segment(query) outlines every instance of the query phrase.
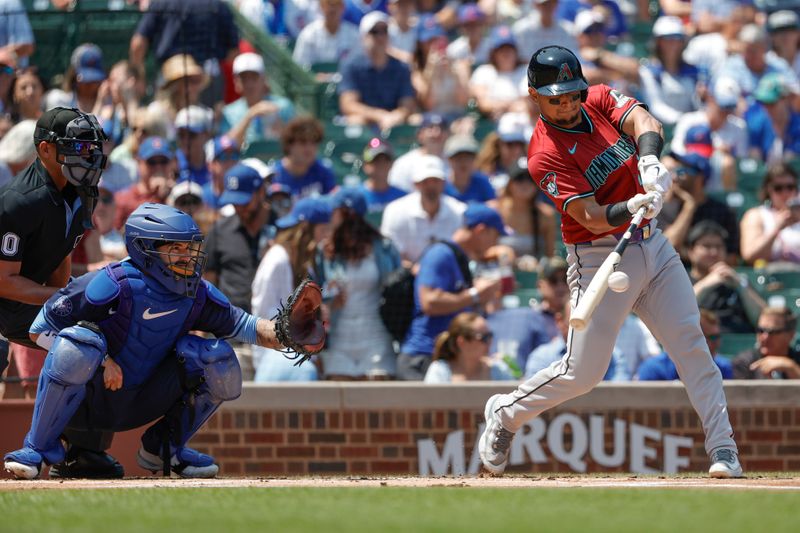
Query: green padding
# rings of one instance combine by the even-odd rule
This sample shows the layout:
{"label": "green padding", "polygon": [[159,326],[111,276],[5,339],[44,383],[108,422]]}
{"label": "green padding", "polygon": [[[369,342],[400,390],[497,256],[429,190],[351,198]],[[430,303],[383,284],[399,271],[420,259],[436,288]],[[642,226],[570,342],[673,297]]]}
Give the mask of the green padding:
{"label": "green padding", "polygon": [[740,334],[728,333],[722,335],[720,344],[719,353],[729,358],[732,358],[744,351],[751,349],[755,346],[756,338],[755,334]]}

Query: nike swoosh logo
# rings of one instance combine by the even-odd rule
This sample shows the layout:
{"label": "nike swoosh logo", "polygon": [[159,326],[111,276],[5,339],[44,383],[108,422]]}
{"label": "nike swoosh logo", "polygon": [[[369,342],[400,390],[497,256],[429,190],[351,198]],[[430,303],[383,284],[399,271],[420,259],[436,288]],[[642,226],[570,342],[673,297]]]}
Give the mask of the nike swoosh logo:
{"label": "nike swoosh logo", "polygon": [[177,311],[177,309],[175,309],[163,312],[154,313],[150,313],[150,308],[147,308],[143,313],[142,318],[145,320],[150,320],[158,318],[169,315]]}
{"label": "nike swoosh logo", "polygon": [[571,149],[568,149],[568,151],[570,154],[574,154],[577,148],[577,143],[578,145],[577,141]]}

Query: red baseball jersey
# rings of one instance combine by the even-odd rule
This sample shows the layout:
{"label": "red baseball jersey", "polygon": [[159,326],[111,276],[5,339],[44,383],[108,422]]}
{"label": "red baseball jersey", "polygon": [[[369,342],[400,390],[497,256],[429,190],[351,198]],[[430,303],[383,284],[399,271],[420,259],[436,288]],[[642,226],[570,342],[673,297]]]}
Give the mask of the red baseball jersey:
{"label": "red baseball jersey", "polygon": [[639,181],[637,148],[633,139],[622,131],[621,127],[625,119],[634,108],[643,104],[605,85],[597,85],[588,88],[588,98],[582,105],[583,120],[589,124],[588,132],[562,128],[540,118],[536,126],[529,145],[528,166],[532,178],[553,201],[562,214],[562,236],[565,243],[576,243],[594,240],[604,235],[624,231],[625,227],[620,227],[603,234],[595,234],[573,219],[566,211],[568,203],[576,199],[594,195],[600,206],[628,200],[636,194],[645,192]]}

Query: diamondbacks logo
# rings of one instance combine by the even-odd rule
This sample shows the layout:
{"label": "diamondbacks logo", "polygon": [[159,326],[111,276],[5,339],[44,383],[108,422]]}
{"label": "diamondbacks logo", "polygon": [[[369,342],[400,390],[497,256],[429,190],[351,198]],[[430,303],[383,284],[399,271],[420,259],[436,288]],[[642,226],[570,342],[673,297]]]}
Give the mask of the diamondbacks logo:
{"label": "diamondbacks logo", "polygon": [[543,178],[540,182],[540,188],[547,191],[550,195],[554,197],[558,196],[558,192],[556,180],[556,172],[548,172]]}
{"label": "diamondbacks logo", "polygon": [[53,305],[51,309],[52,313],[58,316],[65,317],[69,315],[72,311],[73,307],[71,302],[68,296],[65,295],[58,298]]}
{"label": "diamondbacks logo", "polygon": [[567,63],[562,63],[558,76],[556,81],[559,82],[571,80],[574,78],[573,74]]}

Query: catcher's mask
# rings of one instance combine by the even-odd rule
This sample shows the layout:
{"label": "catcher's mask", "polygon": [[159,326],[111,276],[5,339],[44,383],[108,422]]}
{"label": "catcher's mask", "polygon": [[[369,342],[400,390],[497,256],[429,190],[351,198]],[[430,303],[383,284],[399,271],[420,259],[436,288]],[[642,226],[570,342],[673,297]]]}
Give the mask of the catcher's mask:
{"label": "catcher's mask", "polygon": [[193,298],[196,294],[206,262],[206,254],[202,249],[204,239],[203,234],[190,216],[175,208],[160,204],[146,203],[135,210],[128,219],[125,226],[126,247],[132,262],[141,270],[154,278],[169,291]]}
{"label": "catcher's mask", "polygon": [[108,139],[96,118],[73,108],[56,107],[45,112],[38,121],[34,133],[34,141],[36,145],[42,141],[54,144],[56,149],[56,162],[61,165],[62,171],[68,182],[76,187],[84,209],[84,225],[87,229],[92,227],[91,216],[98,197],[97,186],[108,158],[103,152],[103,142]]}

